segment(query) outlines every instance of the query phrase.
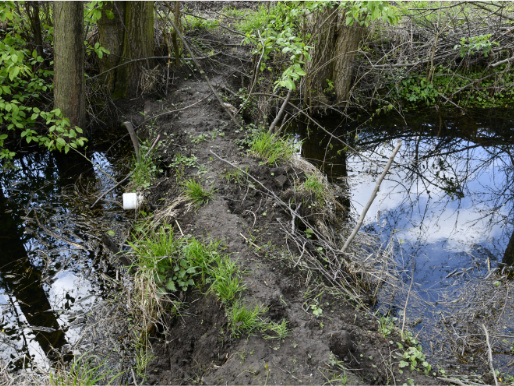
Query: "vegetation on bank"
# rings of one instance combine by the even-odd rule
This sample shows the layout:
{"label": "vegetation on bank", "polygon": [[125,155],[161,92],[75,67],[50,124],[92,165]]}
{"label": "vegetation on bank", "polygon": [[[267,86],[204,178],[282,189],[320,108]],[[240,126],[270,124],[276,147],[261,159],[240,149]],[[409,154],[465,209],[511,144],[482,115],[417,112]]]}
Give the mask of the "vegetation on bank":
{"label": "vegetation on bank", "polygon": [[[413,3],[364,2],[322,3],[286,2],[262,5],[254,11],[241,11],[227,6],[214,21],[188,14],[182,15],[183,32],[195,33],[200,30],[214,30],[225,23],[243,33],[241,44],[250,47],[253,55],[252,74],[247,86],[239,94],[241,113],[249,111],[252,118],[265,120],[273,109],[282,106],[295,116],[301,108],[346,110],[353,109],[361,114],[372,114],[387,110],[426,106],[489,107],[512,105],[514,96],[511,84],[514,80],[510,67],[510,54],[513,42],[509,32],[510,18],[502,17],[511,10],[508,4],[481,5],[464,3],[453,5],[429,2]],[[164,313],[180,314],[183,305],[176,295],[185,292],[212,293],[225,307],[232,337],[259,332],[266,338],[283,339],[288,335],[287,321],[273,322],[262,317],[266,309],[258,304],[249,306],[243,299],[244,275],[232,257],[223,252],[220,241],[200,241],[191,237],[177,237],[169,224],[139,224],[130,242],[133,264],[131,270],[136,288],[131,302],[139,320],[137,328],[138,375],[143,376],[148,360],[148,334]],[[0,158],[11,159],[15,154],[10,145],[22,140],[66,152],[85,145],[81,127],[72,126],[60,110],[50,108],[53,72],[51,58],[43,58],[36,49],[30,50],[30,29],[21,21],[30,14],[8,2],[3,4],[1,21],[10,23],[1,35],[0,102]],[[318,78],[322,68],[337,60],[341,53],[321,52],[325,30],[318,26],[335,22],[334,28],[359,29],[358,49],[351,70],[351,82],[347,93],[341,94],[334,78]],[[243,144],[267,166],[290,161],[297,149],[293,139],[281,137],[271,130],[255,130]],[[211,202],[215,193],[196,178],[179,179],[184,196],[198,208]],[[149,188],[159,169],[151,153],[141,154],[141,161],[134,163],[133,184],[144,189]],[[415,340],[410,337],[401,358],[400,367],[417,368],[429,373],[431,369]],[[325,199],[323,185],[318,176],[310,174],[299,188],[315,196],[322,207]],[[89,29],[94,30],[103,10],[102,3],[87,3],[85,22]],[[85,44],[92,63],[109,53],[100,43],[87,40]],[[186,157],[176,154],[172,167],[196,166],[194,155]],[[93,382],[102,380],[105,375],[95,373],[101,364],[96,363],[83,373]],[[395,329],[392,321],[380,318],[384,337]],[[51,9],[41,12],[48,31],[52,30]],[[70,379],[63,375],[54,380],[58,384],[77,379],[73,362]],[[225,175],[228,181],[240,181],[246,177],[239,171]],[[321,268],[328,265],[323,249],[317,251]],[[321,315],[322,309],[312,302],[309,307],[316,316]],[[259,108],[259,98],[279,98]],[[52,35],[49,31],[43,40],[47,49],[51,47]],[[171,33],[174,28],[164,22],[163,34]],[[307,238],[316,236],[311,228],[305,228]],[[168,55],[173,50],[168,42]],[[175,48],[176,58],[182,54]]]}

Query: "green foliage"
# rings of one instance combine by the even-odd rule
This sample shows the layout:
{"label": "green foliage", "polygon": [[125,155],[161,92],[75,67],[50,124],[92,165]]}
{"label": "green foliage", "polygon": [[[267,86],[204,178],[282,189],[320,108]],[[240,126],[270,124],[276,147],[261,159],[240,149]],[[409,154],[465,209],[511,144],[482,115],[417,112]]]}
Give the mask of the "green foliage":
{"label": "green foliage", "polygon": [[184,192],[189,199],[194,203],[197,208],[207,203],[213,197],[213,193],[209,190],[205,190],[200,183],[196,181],[196,179],[192,178],[187,180],[182,183],[184,190]]}
{"label": "green foliage", "polygon": [[155,160],[152,153],[147,153],[151,145],[148,140],[140,145],[140,162],[137,162],[136,158],[133,156],[134,168],[133,166],[132,182],[136,187],[140,187],[145,189],[149,187],[151,183],[155,178],[158,173],[162,172],[162,170],[158,168]]}
{"label": "green foliage", "polygon": [[[266,7],[262,6],[257,13],[247,19],[252,21],[241,28],[246,34],[242,44],[252,44],[255,48],[253,54],[263,57],[258,71],[262,72],[270,67],[267,63],[274,53],[286,58],[289,65],[282,72],[281,76],[275,83],[275,90],[281,86],[289,90],[295,90],[297,81],[306,74],[303,67],[310,58],[309,52],[313,47],[305,45],[305,40],[311,35],[301,36],[299,21],[304,21],[303,16],[327,5],[329,3],[303,2],[280,2],[268,10]],[[246,26],[253,25],[252,29]]]}
{"label": "green foliage", "polygon": [[[175,239],[173,231],[171,226],[163,225],[156,231],[141,231],[135,241],[129,242],[132,249],[131,253],[137,257],[136,266],[139,274],[156,283],[160,293],[164,294],[168,292],[187,291],[190,287],[195,285],[200,288],[209,283],[218,279],[213,272],[218,266],[229,264],[231,258],[218,252],[220,242],[203,243],[194,238],[186,239]],[[227,276],[237,275],[238,271],[234,268],[230,272],[226,272]]]}
{"label": "green foliage", "polygon": [[439,94],[438,90],[434,88],[434,84],[429,82],[423,77],[410,77],[401,81],[398,86],[398,96],[403,99],[414,105],[420,104],[431,105],[435,103],[435,101]]}
{"label": "green foliage", "polygon": [[198,30],[203,30],[207,31],[215,29],[219,26],[219,22],[216,20],[210,20],[203,18],[198,17],[191,15],[184,15],[184,29],[187,33],[187,31]]}
{"label": "green foliage", "polygon": [[287,138],[278,137],[277,135],[262,131],[255,136],[251,143],[250,148],[251,152],[263,159],[268,165],[272,165],[280,161],[286,161],[290,160],[301,144],[295,144],[293,138]]}
{"label": "green foliage", "polygon": [[368,27],[372,21],[380,20],[384,23],[395,24],[399,21],[400,14],[397,8],[393,6],[387,1],[343,1],[340,5],[345,13],[345,21],[347,25],[352,25],[356,21],[359,25]]}
{"label": "green foliage", "polygon": [[468,38],[464,37],[461,38],[460,44],[454,46],[454,49],[458,49],[461,57],[468,55],[473,55],[476,53],[480,52],[485,56],[483,57],[488,57],[488,55],[491,51],[493,46],[499,46],[499,43],[494,41],[489,41],[493,34],[487,34],[485,35],[481,35]]}
{"label": "green foliage", "polygon": [[[11,136],[13,140],[24,137],[27,143],[36,143],[46,147],[50,150],[58,150],[67,153],[70,149],[84,146],[87,139],[80,136],[82,131],[79,127],[70,128],[69,120],[62,116],[62,112],[58,108],[47,112],[38,107],[42,105],[41,98],[44,94],[50,93],[53,89],[52,80],[53,71],[47,70],[43,67],[43,58],[37,55],[36,51],[31,51],[25,48],[26,43],[13,27],[13,32],[6,34],[0,42],[0,158],[12,158],[15,153],[5,147],[5,143]],[[17,21],[20,16],[14,12],[10,3],[3,3],[0,7],[0,20]]]}
{"label": "green foliage", "polygon": [[379,326],[378,331],[382,333],[382,335],[387,336],[391,334],[394,330],[396,326],[395,322],[397,318],[390,317],[384,316],[381,315],[379,321],[378,319],[378,324]]}
{"label": "green foliage", "polygon": [[193,155],[190,157],[183,156],[179,153],[175,155],[170,167],[181,167],[179,166],[196,167],[197,165],[197,157]]}

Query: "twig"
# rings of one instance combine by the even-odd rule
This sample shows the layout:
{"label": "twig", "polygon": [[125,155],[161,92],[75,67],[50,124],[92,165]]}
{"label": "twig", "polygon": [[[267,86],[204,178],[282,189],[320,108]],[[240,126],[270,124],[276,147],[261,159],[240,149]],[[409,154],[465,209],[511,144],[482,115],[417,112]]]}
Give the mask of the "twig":
{"label": "twig", "polygon": [[167,115],[185,110],[194,106],[202,102],[210,97],[210,95],[207,95],[207,96],[200,100],[190,105],[186,106],[182,108],[164,112],[150,117],[146,119],[140,124],[138,125],[136,129],[140,127],[149,121],[159,118],[159,117]]}
{"label": "twig", "polygon": [[466,386],[469,384],[466,384],[457,379],[449,378],[438,377],[437,379],[454,384],[456,384],[462,386]]}
{"label": "twig", "polygon": [[403,317],[401,333],[403,338],[404,331],[406,319],[407,307],[411,291],[414,280],[415,262],[415,260],[413,260],[413,265],[412,270],[411,281],[407,295],[403,312]]}
{"label": "twig", "polygon": [[180,225],[176,219],[175,220],[175,221],[177,225],[182,236],[183,238],[184,236],[184,234],[180,226]]}
{"label": "twig", "polygon": [[235,124],[238,128],[239,124],[235,117],[227,107],[221,99],[218,94],[215,90],[206,74],[201,67],[199,63],[196,59],[189,45],[185,39],[182,34],[177,28],[175,24],[171,18],[167,15],[169,21],[173,28],[176,30],[177,34],[182,41],[185,47],[189,53],[195,65],[198,69],[200,73],[204,78],[210,89],[218,101],[220,105],[225,111],[229,116],[234,124]]}
{"label": "twig", "polygon": [[400,139],[397,144],[382,173],[378,180],[369,200],[367,204],[363,210],[357,224],[351,234],[346,241],[340,252],[344,253],[362,225],[364,219],[366,214],[374,200],[376,196],[381,184],[387,173],[393,161],[401,146],[402,142]]}
{"label": "twig", "polygon": [[122,123],[122,124],[127,130],[128,131],[133,144],[138,164],[140,164],[141,158],[140,160],[139,141],[133,126],[131,122],[127,121]]}
{"label": "twig", "polygon": [[484,324],[481,325],[485,333],[486,341],[488,349],[488,357],[491,370],[493,377],[494,377],[495,385],[498,386],[498,382],[493,364],[492,350],[490,344],[489,339],[489,335],[487,330]]}
{"label": "twig", "polygon": [[133,368],[131,368],[132,378],[133,376],[133,382],[135,386],[139,386],[138,385],[136,381],[136,376],[135,376]]}
{"label": "twig", "polygon": [[[103,75],[116,69],[135,62],[151,60],[156,59],[170,60],[174,60],[176,58],[173,56],[167,55],[169,56],[152,56],[143,58],[133,59],[113,67],[99,74],[87,78],[86,81],[95,79]],[[209,59],[213,57],[221,54],[221,52],[219,52],[214,54],[203,57],[200,57],[195,59],[200,60]],[[181,58],[181,60],[188,61],[194,60],[191,58]]]}
{"label": "twig", "polygon": [[[111,188],[99,196],[97,200],[90,206],[90,210],[91,209],[104,197],[109,193],[116,188],[130,177],[134,172],[135,171],[131,171],[128,175],[115,185]],[[155,140],[150,148],[145,155],[146,158],[154,148],[160,138],[160,133]]]}
{"label": "twig", "polygon": [[284,112],[287,105],[288,104],[292,94],[293,89],[290,89],[278,113],[274,120],[270,126],[268,130],[268,134],[270,134],[274,131],[273,130],[279,121],[281,117]]}

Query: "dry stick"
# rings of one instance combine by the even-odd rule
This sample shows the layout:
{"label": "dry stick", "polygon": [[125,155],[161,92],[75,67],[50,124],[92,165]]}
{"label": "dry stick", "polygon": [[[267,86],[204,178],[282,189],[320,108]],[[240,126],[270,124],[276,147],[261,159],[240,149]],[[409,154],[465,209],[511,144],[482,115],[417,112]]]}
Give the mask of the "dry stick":
{"label": "dry stick", "polygon": [[199,63],[196,59],[189,45],[186,41],[181,33],[177,28],[175,24],[167,14],[170,23],[175,30],[176,30],[177,34],[182,41],[185,47],[189,53],[195,65],[199,70],[200,74],[203,76],[211,91],[214,95],[218,101],[220,105],[225,111],[229,116],[234,124],[235,124],[238,128],[239,124],[233,115],[225,104],[221,99],[218,94],[215,90],[206,74],[201,67]]}
{"label": "dry stick", "polygon": [[[98,197],[98,199],[90,206],[90,210],[91,209],[104,197],[109,193],[116,188],[125,181],[131,176],[133,175],[134,171],[131,171],[129,174],[114,186],[108,190]],[[160,138],[160,133],[155,140],[150,148],[145,155],[146,158],[154,148]]]}
{"label": "dry stick", "polygon": [[273,130],[279,121],[281,117],[284,112],[287,105],[288,104],[292,94],[293,89],[290,89],[276,117],[270,126],[268,130],[268,134],[270,134],[274,131]]}
{"label": "dry stick", "polygon": [[138,164],[140,164],[140,159],[139,142],[134,128],[131,122],[127,121],[122,123],[128,131],[133,144]]}
{"label": "dry stick", "polygon": [[[173,56],[167,55],[169,56],[152,56],[143,58],[133,59],[131,60],[115,66],[101,73],[91,77],[87,77],[86,81],[94,79],[99,77],[118,68],[122,67],[135,62],[144,61],[154,59],[173,60],[176,58]],[[203,57],[199,57],[195,59],[200,60],[209,59],[213,57],[221,54],[221,52],[219,52]],[[181,60],[186,61],[190,61],[194,59],[189,58],[181,58]]]}
{"label": "dry stick", "polygon": [[401,330],[402,337],[403,339],[404,330],[406,319],[406,311],[410,295],[412,287],[414,280],[415,260],[413,262],[411,281],[408,292],[404,308],[403,313],[402,329]]}
{"label": "dry stick", "polygon": [[489,339],[489,335],[487,330],[484,324],[481,325],[485,333],[487,346],[488,348],[488,357],[491,370],[492,373],[494,378],[495,384],[497,386],[498,386],[498,383],[495,371],[493,364],[492,350],[490,344]]}
{"label": "dry stick", "polygon": [[[255,68],[255,73],[253,79],[252,77],[252,82],[250,90],[248,94],[248,98],[241,104],[241,106],[237,112],[238,113],[243,110],[246,105],[251,98],[254,87],[257,82],[261,62],[263,58],[265,51],[265,47],[263,44],[263,50]],[[260,37],[260,33],[258,32],[259,33],[259,37]]]}
{"label": "dry stick", "polygon": [[351,234],[346,241],[341,251],[343,254],[349,245],[356,235],[360,228],[362,224],[366,214],[374,200],[376,196],[381,184],[401,146],[402,142],[401,139],[397,144],[382,173],[378,180],[370,198],[359,219],[357,224]]}

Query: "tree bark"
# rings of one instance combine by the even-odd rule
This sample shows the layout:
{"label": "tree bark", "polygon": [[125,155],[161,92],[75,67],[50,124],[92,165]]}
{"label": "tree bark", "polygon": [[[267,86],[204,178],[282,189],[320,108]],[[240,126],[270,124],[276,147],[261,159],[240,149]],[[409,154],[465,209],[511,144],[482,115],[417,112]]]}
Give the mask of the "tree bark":
{"label": "tree bark", "polygon": [[[125,15],[125,10],[126,2],[106,2],[102,9],[102,16],[98,21],[99,37],[100,45],[108,50],[110,54],[106,55],[99,61],[100,65],[100,74],[120,64],[121,57],[123,50],[123,40],[125,33],[124,25]],[[116,81],[116,71],[112,71],[105,74],[103,78],[109,92],[114,92]],[[112,12],[113,16],[111,20],[107,15],[108,11]]]}
{"label": "tree bark", "polygon": [[70,120],[70,127],[80,126],[82,129],[85,125],[84,69],[85,51],[83,39],[83,27],[84,11],[82,2],[56,2],[53,4],[54,24],[54,107],[60,109],[65,117]]}
{"label": "tree bark", "polygon": [[506,265],[509,266],[513,266],[514,264],[514,231],[510,239],[504,254],[502,262]]}
{"label": "tree bark", "polygon": [[[153,56],[154,50],[154,2],[134,1],[136,2],[125,2],[107,3],[99,24],[100,44],[110,51],[110,55],[106,55],[105,59],[101,61],[101,72],[105,71],[126,61]],[[149,62],[136,62],[125,65],[106,75],[109,89],[114,98],[132,97],[136,95],[140,82],[142,65],[151,66]],[[114,17],[111,21],[105,14],[105,10],[112,10]]]}
{"label": "tree bark", "polygon": [[364,35],[365,29],[356,23],[350,26],[346,26],[344,14],[339,9],[331,7],[326,9],[324,12],[317,16],[314,22],[318,27],[318,37],[309,67],[307,75],[306,92],[310,94],[306,99],[308,104],[311,100],[311,96],[325,93],[330,86],[329,80],[333,86],[333,91],[338,102],[347,102],[352,84],[354,62],[361,39]]}
{"label": "tree bark", "polygon": [[355,23],[350,26],[346,25],[344,16],[339,15],[338,22],[337,38],[335,45],[335,59],[332,78],[334,85],[334,89],[338,102],[347,102],[349,98],[349,94],[352,84],[352,79],[355,60],[361,39],[364,34],[364,28]]}

